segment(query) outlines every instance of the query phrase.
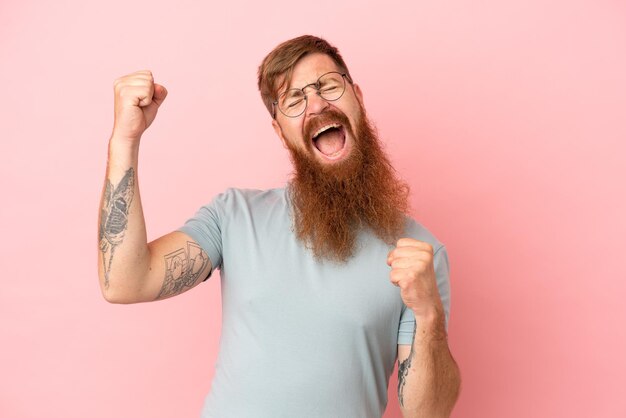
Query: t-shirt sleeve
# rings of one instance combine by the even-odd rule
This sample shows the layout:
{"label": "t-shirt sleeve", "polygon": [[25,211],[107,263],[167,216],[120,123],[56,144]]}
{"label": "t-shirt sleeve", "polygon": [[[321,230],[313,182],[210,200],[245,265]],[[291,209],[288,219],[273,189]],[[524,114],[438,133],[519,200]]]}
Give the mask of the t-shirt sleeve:
{"label": "t-shirt sleeve", "polygon": [[[450,295],[449,268],[449,263],[447,251],[443,244],[435,251],[433,260],[438,288],[445,314],[445,326],[447,332],[450,310]],[[415,319],[413,311],[404,305],[402,311],[399,327],[398,336],[398,344],[412,344],[414,331]]]}
{"label": "t-shirt sleeve", "polygon": [[211,277],[213,271],[217,268],[221,268],[222,258],[222,226],[224,218],[223,203],[224,194],[222,193],[214,198],[210,203],[201,207],[194,216],[187,220],[184,225],[177,229],[177,230],[186,234],[196,241],[207,254],[211,262],[211,272],[207,278]]}

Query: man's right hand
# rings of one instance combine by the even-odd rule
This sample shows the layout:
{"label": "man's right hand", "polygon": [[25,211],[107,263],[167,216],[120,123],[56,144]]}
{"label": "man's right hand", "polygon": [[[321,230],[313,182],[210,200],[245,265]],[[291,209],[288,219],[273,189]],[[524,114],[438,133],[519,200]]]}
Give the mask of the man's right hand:
{"label": "man's right hand", "polygon": [[165,87],[155,83],[151,71],[143,69],[121,77],[115,80],[114,85],[114,126],[112,136],[121,139],[126,140],[134,144],[138,143],[143,133],[151,124],[156,116],[157,111],[167,96],[167,91]]}

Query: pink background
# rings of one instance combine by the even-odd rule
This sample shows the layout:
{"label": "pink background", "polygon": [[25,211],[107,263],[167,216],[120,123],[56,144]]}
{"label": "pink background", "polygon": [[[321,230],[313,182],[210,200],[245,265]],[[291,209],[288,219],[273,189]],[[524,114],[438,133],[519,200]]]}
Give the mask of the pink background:
{"label": "pink background", "polygon": [[[163,302],[124,306],[105,303],[97,283],[97,214],[113,117],[113,79],[140,69],[149,69],[170,94],[142,141],[139,175],[150,240],[178,227],[215,194],[230,186],[262,188],[282,186],[292,168],[256,91],[256,68],[265,54],[283,40],[305,33],[319,34],[338,46],[365,95],[366,105],[401,175],[413,185],[413,215],[447,245],[451,264],[452,302],[449,344],[462,370],[463,389],[453,417],[626,417],[625,249],[626,223],[626,6],[623,1],[561,0],[401,2],[387,1],[177,2],[56,2],[4,0],[0,5],[0,121],[1,159],[0,250],[3,283],[0,287],[0,415],[4,417],[197,417],[213,374],[220,332],[220,291],[217,277],[188,293]],[[394,371],[385,418],[399,417]]]}

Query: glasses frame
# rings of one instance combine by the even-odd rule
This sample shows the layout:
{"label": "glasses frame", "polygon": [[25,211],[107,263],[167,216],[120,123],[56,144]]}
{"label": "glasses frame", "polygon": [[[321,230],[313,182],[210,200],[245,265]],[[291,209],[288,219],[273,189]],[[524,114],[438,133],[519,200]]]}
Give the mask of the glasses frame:
{"label": "glasses frame", "polygon": [[[316,82],[308,84],[301,88],[292,88],[287,90],[281,94],[277,100],[272,102],[273,112],[273,119],[276,119],[276,109],[278,109],[285,117],[294,118],[301,116],[305,112],[308,105],[308,96],[304,89],[313,86],[316,90],[316,94],[326,101],[329,102],[339,100],[345,93],[346,89],[345,80],[347,80],[350,84],[354,84],[353,83],[350,77],[347,73],[342,73],[338,71],[330,71],[321,75]],[[278,99],[283,96],[288,90],[301,90],[304,96],[305,105],[301,113],[297,115],[293,116],[288,115],[284,113],[278,104]],[[325,76],[334,73],[341,75],[344,80],[344,87],[343,91],[340,96],[335,99],[329,100],[321,96],[320,87],[320,79]]]}

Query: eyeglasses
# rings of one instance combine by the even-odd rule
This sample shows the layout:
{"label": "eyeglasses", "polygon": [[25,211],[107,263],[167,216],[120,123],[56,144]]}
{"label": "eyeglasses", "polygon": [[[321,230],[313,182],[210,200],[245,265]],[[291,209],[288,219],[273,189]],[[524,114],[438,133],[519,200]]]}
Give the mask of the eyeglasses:
{"label": "eyeglasses", "polygon": [[346,73],[333,72],[322,74],[315,83],[308,84],[302,88],[294,88],[283,92],[273,104],[273,117],[276,118],[276,106],[282,114],[288,117],[293,118],[300,116],[305,112],[308,102],[307,94],[305,93],[305,89],[312,86],[317,90],[316,94],[327,101],[335,101],[342,97],[345,91],[345,82],[346,78],[351,84],[353,82]]}

